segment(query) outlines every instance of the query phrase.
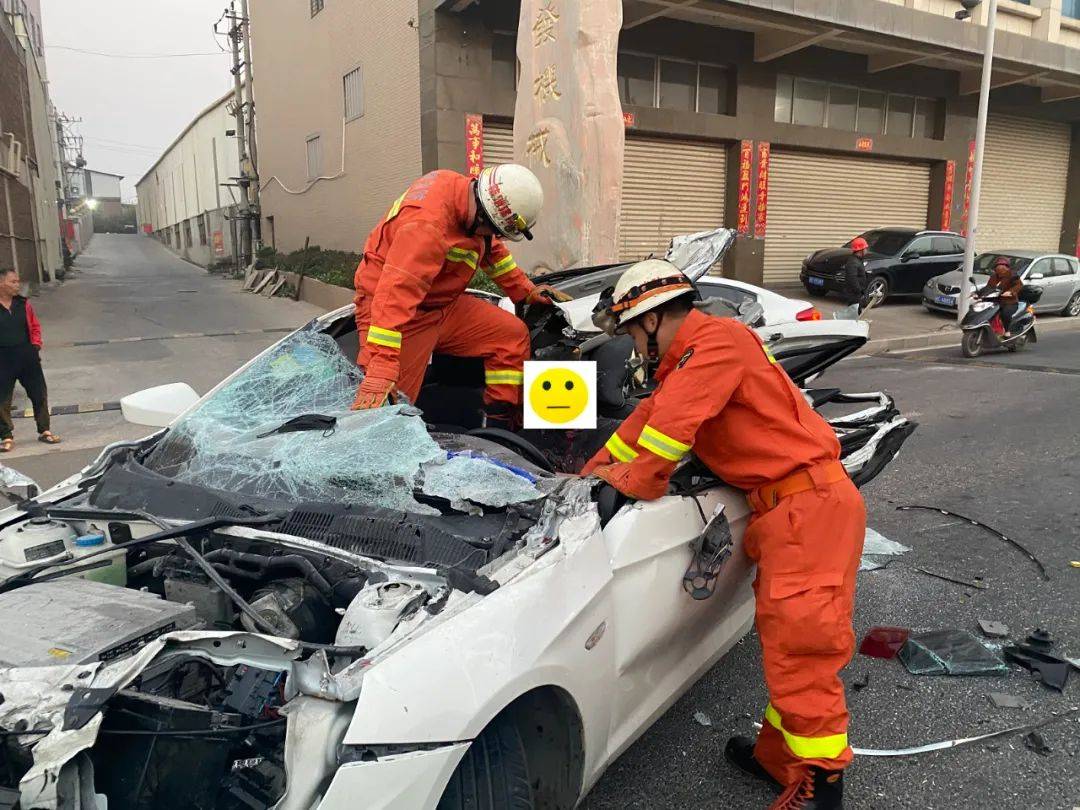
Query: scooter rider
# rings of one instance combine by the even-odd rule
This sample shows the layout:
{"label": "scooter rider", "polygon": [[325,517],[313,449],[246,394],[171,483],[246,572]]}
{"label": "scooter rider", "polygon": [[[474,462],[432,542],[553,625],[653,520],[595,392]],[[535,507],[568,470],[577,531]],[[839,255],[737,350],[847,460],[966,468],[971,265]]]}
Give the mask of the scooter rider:
{"label": "scooter rider", "polygon": [[853,760],[847,737],[848,715],[839,674],[855,650],[852,617],[855,578],[865,534],[865,507],[839,459],[840,448],[833,430],[812,408],[754,331],[735,319],[711,317],[693,308],[697,290],[672,263],[651,259],[631,266],[618,281],[606,311],[597,314],[608,332],[630,333],[640,355],[657,364],[658,387],[625,421],[583,469],[633,498],[654,499],[664,495],[678,463],[691,452],[724,481],[747,491],[754,514],[745,535],[745,552],[757,565],[756,616],[770,701],[758,739],[732,737],[724,753],[736,766],[784,791],[772,808],[779,810],[841,808],[843,769]]}
{"label": "scooter rider", "polygon": [[981,296],[996,290],[1000,292],[999,298],[1000,306],[999,313],[1005,333],[1004,338],[1011,338],[1010,326],[1013,318],[1019,306],[1019,295],[1024,286],[1022,280],[1014,270],[1008,257],[1000,256],[995,260],[992,274],[986,286],[978,291],[977,295]]}

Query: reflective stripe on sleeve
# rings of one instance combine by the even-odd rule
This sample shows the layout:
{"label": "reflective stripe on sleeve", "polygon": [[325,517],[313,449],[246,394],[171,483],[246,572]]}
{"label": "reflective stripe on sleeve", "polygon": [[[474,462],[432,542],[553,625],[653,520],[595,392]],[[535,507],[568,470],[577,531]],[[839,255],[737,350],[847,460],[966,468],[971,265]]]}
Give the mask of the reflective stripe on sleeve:
{"label": "reflective stripe on sleeve", "polygon": [[402,336],[400,332],[379,327],[373,325],[368,328],[367,342],[373,344],[396,349],[400,349],[402,344]]}
{"label": "reflective stripe on sleeve", "polygon": [[399,197],[392,205],[385,219],[388,221],[392,220],[399,212],[405,198],[408,192],[406,192]]}
{"label": "reflective stripe on sleeve", "polygon": [[517,268],[516,263],[512,256],[508,255],[500,261],[489,267],[484,268],[488,276],[492,279],[497,278]]}
{"label": "reflective stripe on sleeve", "polygon": [[793,734],[783,728],[781,717],[775,708],[770,703],[765,709],[765,718],[767,722],[781,733],[788,747],[795,756],[804,759],[834,759],[841,756],[848,746],[848,734],[840,734],[818,737],[805,737]]}
{"label": "reflective stripe on sleeve", "polygon": [[485,372],[485,383],[488,385],[523,385],[524,376],[523,372],[514,370],[489,370]]}
{"label": "reflective stripe on sleeve", "polygon": [[643,428],[638,440],[638,445],[660,457],[670,461],[676,462],[682,459],[690,450],[691,446],[678,441],[647,425]]}
{"label": "reflective stripe on sleeve", "polygon": [[456,262],[462,262],[468,265],[471,269],[476,270],[480,255],[476,252],[461,248],[451,248],[448,252],[446,256],[447,261]]}
{"label": "reflective stripe on sleeve", "polygon": [[614,458],[621,462],[629,462],[636,458],[639,454],[634,450],[616,433],[610,437],[605,446]]}

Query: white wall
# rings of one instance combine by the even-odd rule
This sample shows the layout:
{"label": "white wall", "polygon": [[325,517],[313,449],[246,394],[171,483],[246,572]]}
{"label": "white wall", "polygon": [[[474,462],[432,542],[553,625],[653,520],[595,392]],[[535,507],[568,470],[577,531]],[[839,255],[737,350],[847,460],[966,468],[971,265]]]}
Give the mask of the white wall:
{"label": "white wall", "polygon": [[225,110],[231,95],[203,113],[185,133],[163,155],[151,170],[136,184],[138,221],[140,230],[147,224],[154,231],[179,223],[208,211],[212,211],[238,202],[238,189],[221,187],[221,183],[232,183],[239,174],[239,163],[235,138],[225,136],[226,130],[235,129],[235,119]]}
{"label": "white wall", "polygon": [[120,183],[121,178],[113,175],[91,170],[86,170],[89,177],[89,189],[93,198],[108,199],[117,199],[121,198]]}

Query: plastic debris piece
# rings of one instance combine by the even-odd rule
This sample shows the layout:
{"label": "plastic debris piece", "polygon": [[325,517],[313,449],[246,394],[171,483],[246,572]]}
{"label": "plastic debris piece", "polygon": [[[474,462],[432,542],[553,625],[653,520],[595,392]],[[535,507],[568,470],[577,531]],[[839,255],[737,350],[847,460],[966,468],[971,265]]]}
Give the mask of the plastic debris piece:
{"label": "plastic debris piece", "polygon": [[863,554],[882,555],[899,555],[908,552],[911,548],[885,537],[872,528],[867,528],[864,541]]}
{"label": "plastic debris piece", "polygon": [[963,520],[992,534],[1021,552],[1037,567],[1043,579],[1048,581],[1050,578],[1042,562],[1030,551],[1018,542],[1010,538],[1001,532],[975,519],[947,510],[932,506],[912,504],[897,507],[897,511],[921,510],[937,512],[943,515]]}
{"label": "plastic debris piece", "polygon": [[1070,561],[1070,566],[1074,568],[1080,568],[1080,561],[1073,560],[1075,561]]}
{"label": "plastic debris piece", "polygon": [[694,721],[704,727],[711,727],[713,724],[710,716],[703,712],[698,711],[693,714]]}
{"label": "plastic debris piece", "polygon": [[1010,632],[1008,627],[1003,623],[991,620],[978,619],[977,622],[983,634],[992,638],[1003,638],[1008,637]]}
{"label": "plastic debris piece", "polygon": [[1049,631],[1041,628],[1036,628],[1026,639],[1027,644],[1037,649],[1045,651],[1050,649],[1053,645],[1054,641]]}
{"label": "plastic debris piece", "polygon": [[1048,687],[1059,691],[1063,691],[1068,679],[1071,664],[1067,661],[1027,645],[1004,647],[1003,654],[1006,660],[1018,664],[1031,672],[1033,678]]}
{"label": "plastic debris piece", "polygon": [[867,670],[863,675],[861,679],[857,680],[852,683],[852,689],[857,692],[861,691],[869,687],[870,681],[870,674]]}
{"label": "plastic debris piece", "polygon": [[1031,702],[1024,699],[1010,694],[998,692],[989,692],[988,697],[993,704],[999,708],[1018,708],[1023,709],[1031,707]]}
{"label": "plastic debris piece", "polygon": [[875,626],[870,629],[859,646],[859,653],[870,657],[885,659],[890,659],[896,656],[899,651],[907,641],[911,632],[908,628],[885,626]]}
{"label": "plastic debris piece", "polygon": [[1032,731],[1024,736],[1023,740],[1026,748],[1041,756],[1049,756],[1052,750],[1046,743],[1044,739],[1040,733],[1036,731]]}
{"label": "plastic debris piece", "polygon": [[982,590],[986,590],[987,586],[978,582],[962,580],[960,579],[919,567],[915,567],[916,571],[940,580],[964,586]]}
{"label": "plastic debris piece", "polygon": [[1007,670],[1006,663],[969,632],[956,629],[945,629],[912,634],[897,655],[910,673],[916,675],[951,675],[1004,674]]}

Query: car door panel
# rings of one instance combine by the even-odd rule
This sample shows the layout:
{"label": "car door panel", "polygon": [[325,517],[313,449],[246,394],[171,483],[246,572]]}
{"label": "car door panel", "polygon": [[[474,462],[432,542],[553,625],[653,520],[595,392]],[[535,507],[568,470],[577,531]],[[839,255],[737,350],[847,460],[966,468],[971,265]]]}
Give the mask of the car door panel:
{"label": "car door panel", "polygon": [[[1049,258],[1043,258],[1032,263],[1023,276],[1025,285],[1043,290],[1039,301],[1032,306],[1036,312],[1046,312],[1053,311],[1055,307],[1054,300],[1055,294],[1052,275],[1052,270]],[[1044,276],[1038,279],[1032,277],[1038,274]]]}
{"label": "car door panel", "polygon": [[[892,268],[893,281],[892,286],[893,292],[903,295],[910,295],[920,293],[926,281],[933,276],[939,274],[934,270],[938,266],[932,253],[932,246],[930,237],[917,237],[901,252]],[[904,260],[903,257],[913,252],[918,252],[921,256]]]}

